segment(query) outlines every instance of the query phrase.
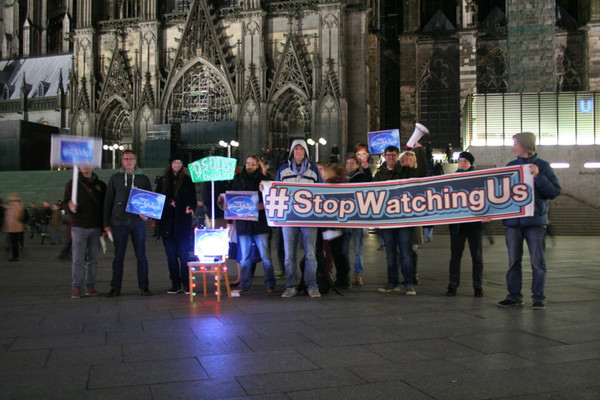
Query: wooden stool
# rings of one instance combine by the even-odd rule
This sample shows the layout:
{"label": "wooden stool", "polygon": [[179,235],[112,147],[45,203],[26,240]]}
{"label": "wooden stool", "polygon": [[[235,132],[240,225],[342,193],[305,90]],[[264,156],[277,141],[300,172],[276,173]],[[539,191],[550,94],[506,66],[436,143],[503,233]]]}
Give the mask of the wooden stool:
{"label": "wooden stool", "polygon": [[223,277],[225,282],[228,297],[231,297],[231,290],[229,285],[229,281],[227,273],[227,267],[224,259],[221,261],[211,263],[195,261],[188,263],[190,291],[190,302],[193,302],[195,293],[194,290],[195,286],[194,277],[197,274],[202,274],[203,282],[203,289],[204,297],[207,297],[207,283],[206,274],[212,274],[215,276],[217,292],[216,293],[218,302],[220,302],[221,287],[221,277]]}

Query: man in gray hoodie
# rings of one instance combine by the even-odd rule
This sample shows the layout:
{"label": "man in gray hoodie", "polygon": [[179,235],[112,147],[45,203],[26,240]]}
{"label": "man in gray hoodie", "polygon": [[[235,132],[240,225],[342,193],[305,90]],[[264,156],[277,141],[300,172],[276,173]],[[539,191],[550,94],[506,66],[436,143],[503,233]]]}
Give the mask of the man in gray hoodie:
{"label": "man in gray hoodie", "polygon": [[[281,296],[287,298],[296,296],[297,292],[296,283],[296,271],[297,267],[296,256],[300,234],[305,252],[305,260],[304,278],[308,291],[309,296],[316,298],[321,297],[316,281],[316,260],[315,251],[318,227],[282,227],[285,255],[286,289]],[[323,182],[316,165],[310,162],[307,144],[304,140],[293,140],[287,162],[281,165],[275,177],[275,181],[290,182],[321,183]]]}
{"label": "man in gray hoodie", "polygon": [[103,219],[105,232],[113,237],[115,250],[112,271],[111,289],[106,297],[115,297],[121,294],[124,261],[129,235],[131,238],[137,260],[137,269],[138,285],[141,295],[148,296],[152,294],[148,287],[148,264],[145,247],[146,234],[145,226],[148,216],[126,212],[126,208],[132,187],[149,191],[153,190],[149,178],[141,173],[136,166],[137,159],[134,150],[124,150],[121,155],[122,169],[110,177],[108,184],[104,204],[104,212]]}

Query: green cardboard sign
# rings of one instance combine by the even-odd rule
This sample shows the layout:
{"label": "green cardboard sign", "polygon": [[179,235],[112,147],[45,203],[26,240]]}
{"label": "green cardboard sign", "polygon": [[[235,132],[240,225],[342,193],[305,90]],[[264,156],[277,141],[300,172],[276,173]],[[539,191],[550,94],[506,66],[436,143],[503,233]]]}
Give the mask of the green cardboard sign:
{"label": "green cardboard sign", "polygon": [[192,181],[196,183],[198,182],[231,180],[234,177],[237,160],[233,158],[214,156],[206,157],[189,164],[188,167]]}

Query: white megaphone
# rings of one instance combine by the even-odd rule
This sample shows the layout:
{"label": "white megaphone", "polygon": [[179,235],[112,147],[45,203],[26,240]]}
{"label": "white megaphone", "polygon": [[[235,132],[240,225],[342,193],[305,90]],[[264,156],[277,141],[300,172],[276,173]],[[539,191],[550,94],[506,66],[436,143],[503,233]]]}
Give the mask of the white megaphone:
{"label": "white megaphone", "polygon": [[413,148],[415,144],[419,141],[421,137],[429,133],[428,129],[423,125],[419,123],[415,123],[415,128],[412,135],[406,145],[407,147],[412,148]]}

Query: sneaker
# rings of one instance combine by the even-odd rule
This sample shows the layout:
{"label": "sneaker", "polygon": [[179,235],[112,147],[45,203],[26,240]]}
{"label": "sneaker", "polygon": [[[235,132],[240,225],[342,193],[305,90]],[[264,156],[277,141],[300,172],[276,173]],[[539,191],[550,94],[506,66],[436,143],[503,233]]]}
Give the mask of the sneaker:
{"label": "sneaker", "polygon": [[152,296],[152,292],[150,291],[148,287],[144,287],[146,288],[140,289],[140,295],[145,296]]}
{"label": "sneaker", "polygon": [[191,292],[189,288],[184,288],[183,291],[185,294],[186,295],[190,295]]}
{"label": "sneaker", "polygon": [[457,294],[457,289],[452,287],[448,287],[446,292],[445,295],[446,296],[450,297],[458,295]]}
{"label": "sneaker", "polygon": [[390,284],[385,285],[387,286],[378,289],[378,291],[382,293],[386,293],[394,291],[399,292],[401,291],[401,287],[396,285]]}
{"label": "sneaker", "polygon": [[81,297],[81,290],[77,289],[73,290],[72,289],[71,298],[72,299],[80,299]]}
{"label": "sneaker", "polygon": [[474,291],[474,297],[480,298],[483,297],[483,292],[482,288],[475,288]]}
{"label": "sneaker", "polygon": [[523,304],[521,300],[517,301],[512,300],[508,299],[504,299],[496,304],[500,307],[504,307],[521,306]]}
{"label": "sneaker", "polygon": [[406,286],[405,291],[405,295],[408,296],[414,296],[416,295],[416,291],[414,290],[413,286]]}
{"label": "sneaker", "polygon": [[290,298],[296,296],[297,294],[297,289],[294,287],[290,287],[286,288],[282,295],[282,297],[286,298]]}
{"label": "sneaker", "polygon": [[121,295],[121,293],[120,289],[111,288],[111,290],[106,295],[106,297],[116,297]]}
{"label": "sneaker", "polygon": [[237,287],[232,287],[231,290],[241,292],[246,292],[250,289],[240,286],[235,286]]}
{"label": "sneaker", "polygon": [[535,310],[541,310],[545,309],[545,305],[544,303],[540,301],[535,301],[537,302],[533,302],[532,309]]}
{"label": "sneaker", "polygon": [[362,273],[358,272],[355,272],[354,277],[354,285],[357,286],[363,286],[363,278]]}
{"label": "sneaker", "polygon": [[180,287],[172,286],[168,291],[167,289],[167,294],[175,294],[182,293],[183,291]]}
{"label": "sneaker", "polygon": [[275,288],[273,287],[267,287],[266,290],[268,293],[273,293],[275,292]]}
{"label": "sneaker", "polygon": [[313,289],[308,289],[308,295],[312,298],[320,298],[321,296],[320,292],[319,292],[318,288],[311,288]]}
{"label": "sneaker", "polygon": [[96,290],[95,288],[88,288],[85,293],[85,296],[91,297],[95,297],[100,295],[99,294]]}

